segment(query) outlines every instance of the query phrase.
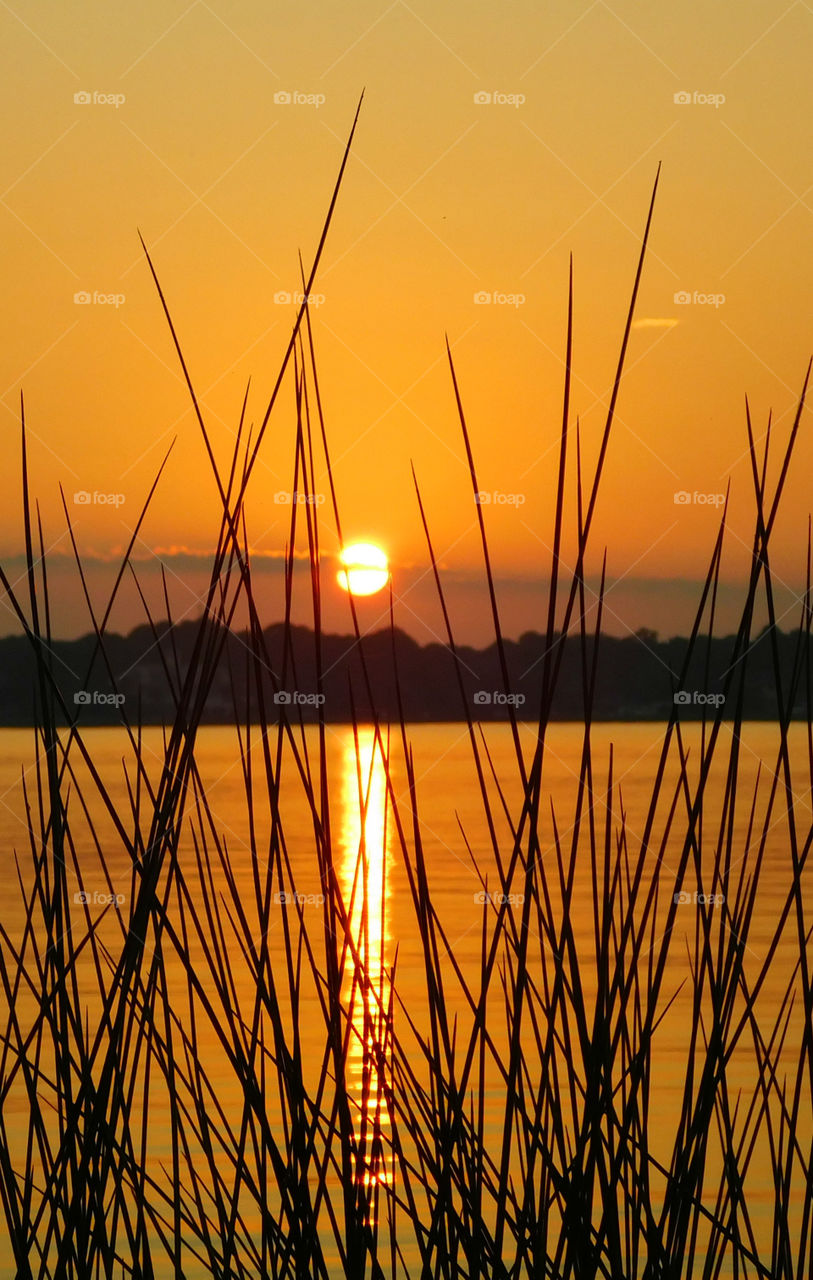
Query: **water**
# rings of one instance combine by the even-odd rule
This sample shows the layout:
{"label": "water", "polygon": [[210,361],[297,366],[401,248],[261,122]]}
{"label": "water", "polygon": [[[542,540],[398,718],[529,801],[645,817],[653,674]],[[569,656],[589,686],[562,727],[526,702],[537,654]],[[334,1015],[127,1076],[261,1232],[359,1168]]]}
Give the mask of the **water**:
{"label": "water", "polygon": [[[485,876],[491,892],[500,887],[467,726],[446,724],[411,727],[416,827],[403,749],[397,735],[377,747],[371,729],[336,726],[327,729],[326,770],[334,864],[354,950],[368,980],[363,990],[353,979],[354,965],[346,949],[339,971],[348,1032],[347,1077],[359,1154],[354,1175],[371,1203],[401,1186],[401,1173],[389,1147],[393,1122],[387,1097],[390,1052],[385,1012],[391,1008],[406,1040],[411,1034],[397,1005],[401,1002],[421,1035],[430,1031],[424,957],[410,886],[418,839],[426,862],[448,1013],[457,1017],[461,1045],[473,1021],[464,985],[476,992],[482,968],[484,919],[492,930],[496,909],[483,903]],[[234,729],[214,727],[200,731],[196,754],[209,814],[188,801],[180,856],[188,897],[170,885],[166,909],[177,932],[186,931],[188,952],[214,1006],[240,1010],[230,1034],[243,1036],[253,1017],[257,965],[279,986],[280,1024],[289,1036],[296,1021],[306,1086],[316,1088],[327,1044],[323,997],[305,955],[289,972],[290,940],[310,937],[322,981],[327,973],[322,897],[313,814],[290,746],[284,749],[281,793],[286,870],[273,882],[264,960],[256,913],[255,874],[265,875],[271,826],[258,743],[254,743],[254,833],[247,822],[245,781]],[[593,728],[593,804],[583,812],[572,892],[572,916],[586,1007],[595,996],[595,899],[587,840],[591,811],[599,852],[604,848],[609,750],[614,754],[610,847],[623,831],[632,868],[642,841],[664,726],[615,724]],[[691,996],[699,914],[697,870],[691,858],[672,928],[672,942],[659,1005],[665,1012],[654,1041],[647,1118],[650,1155],[664,1166],[670,1161],[687,1071],[687,1048],[697,1015]],[[79,891],[78,866],[93,918],[114,898],[99,931],[115,956],[135,891],[130,858],[77,755],[68,809],[77,863],[68,868],[71,901]],[[583,742],[581,725],[552,726],[545,756],[539,837],[556,920],[566,888],[559,882],[555,844],[569,856]],[[30,731],[0,732],[0,823],[4,927],[9,939],[20,939],[25,917],[14,864],[14,849],[30,883],[27,821],[21,773],[33,759]],[[741,868],[754,862],[779,743],[775,725],[746,726],[730,845],[732,896]],[[768,821],[758,896],[743,963],[749,984],[757,981],[786,903],[791,879],[790,843],[781,787]],[[687,822],[686,798],[678,792],[674,815],[668,817],[677,775],[672,763],[655,818],[641,884],[644,894],[661,861],[659,906],[637,964],[642,973],[661,944]],[[506,862],[513,844],[501,801],[513,816],[519,812],[521,788],[509,727],[489,726],[482,758],[498,846]],[[137,776],[123,732],[99,729],[85,734],[86,746],[128,834],[136,829]],[[239,1130],[243,1096],[223,1048],[197,1004],[195,1029],[208,1076],[209,1101]],[[799,954],[792,911],[754,1008],[768,1042]],[[719,837],[730,730],[724,726],[706,797],[700,866],[707,893]],[[147,1122],[149,1171],[160,1181],[172,1160],[172,1116],[163,1090],[151,1082]],[[748,1170],[748,1201],[761,1247],[769,1248],[774,1190],[769,1162],[763,1159]],[[796,819],[804,841],[812,813],[804,726],[791,731]],[[497,1159],[505,1110],[505,1087],[491,1066],[484,1073],[485,1133]],[[193,1026],[183,967],[165,941],[166,979],[177,1031]],[[13,1158],[24,1160],[22,1125],[30,1105],[18,1078],[4,1102],[4,1121]],[[531,918],[529,961],[532,982],[551,983],[550,942],[538,918]],[[755,1089],[754,1057],[747,1032],[727,1068],[732,1107],[737,1087]],[[152,785],[161,776],[162,734],[148,729],[143,740],[143,764]],[[221,914],[214,924],[205,917],[197,856],[205,840],[212,861],[204,871]],[[79,967],[80,992],[92,1026],[99,1009],[98,981],[89,963]],[[497,1050],[507,1047],[500,979],[495,980],[489,1011]],[[793,1073],[802,1031],[798,1009],[791,1012],[781,1063]],[[701,726],[691,724],[684,733],[691,778],[696,780],[701,749]],[[282,1108],[269,1074],[266,1115],[283,1148]],[[317,730],[308,728],[297,749],[310,759],[318,807]],[[232,975],[220,991],[205,975],[228,959]],[[797,1122],[802,1148],[811,1139],[809,1097]],[[0,1247],[0,1276],[15,1274],[6,1244]],[[35,1007],[22,993],[16,1007],[23,1026]],[[333,1273],[339,1274],[338,1256],[325,1231],[325,1251]],[[256,1204],[246,1210],[245,1231],[249,1237],[259,1222]],[[84,928],[84,907],[73,901],[71,928]],[[532,756],[531,726],[520,730],[526,760]],[[749,848],[749,823],[758,770],[761,778]],[[562,1114],[568,1123],[569,1088],[562,1079]],[[583,1065],[576,1042],[571,1067],[577,1078]],[[208,1273],[189,1262],[184,1273],[191,1280]],[[406,1261],[413,1268],[417,1253],[405,1236]],[[146,783],[142,778],[137,803],[147,812]],[[233,1177],[226,1142],[222,1156],[227,1177]],[[35,776],[29,767],[24,780],[35,795]],[[526,1039],[530,1073],[537,1052]],[[386,1222],[379,1206],[378,1229],[386,1239]],[[92,822],[81,812],[80,789]],[[135,1077],[146,1088],[142,1063]],[[383,756],[389,752],[390,789]],[[521,897],[522,880],[510,888]]]}

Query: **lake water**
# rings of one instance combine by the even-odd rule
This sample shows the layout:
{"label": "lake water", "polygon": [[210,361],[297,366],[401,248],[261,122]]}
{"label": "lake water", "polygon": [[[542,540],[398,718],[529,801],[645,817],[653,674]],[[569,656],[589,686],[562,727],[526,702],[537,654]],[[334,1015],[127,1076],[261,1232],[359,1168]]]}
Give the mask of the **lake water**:
{"label": "lake water", "polygon": [[[331,849],[351,935],[370,985],[360,993],[347,955],[340,977],[349,1028],[347,1072],[357,1138],[366,1142],[362,1180],[398,1194],[401,1174],[387,1147],[392,1125],[376,1047],[382,1036],[382,1009],[392,1004],[401,1036],[410,1041],[407,1013],[421,1035],[429,1030],[424,953],[408,879],[418,836],[425,855],[432,907],[443,932],[439,940],[447,1010],[458,1017],[457,1035],[464,1044],[472,1016],[460,980],[477,991],[486,929],[493,930],[497,907],[483,903],[484,876],[495,893],[500,883],[466,725],[443,724],[411,727],[416,827],[402,745],[394,732],[389,746],[389,778],[371,729],[327,728],[325,790],[330,803]],[[650,1156],[664,1166],[670,1162],[687,1073],[691,1030],[699,1016],[691,996],[698,953],[698,885],[710,893],[717,850],[728,848],[731,898],[744,865],[752,866],[765,825],[764,860],[742,965],[750,983],[757,979],[786,905],[792,872],[788,826],[781,789],[764,823],[779,735],[774,725],[750,724],[742,734],[736,807],[726,816],[722,800],[732,732],[724,724],[707,788],[700,845],[680,886],[675,879],[688,822],[686,798],[675,792],[677,751],[673,748],[643,870],[642,896],[659,872],[659,900],[637,962],[642,972],[662,946],[670,898],[683,891],[674,919],[651,1061],[647,1115]],[[232,968],[228,998],[249,1026],[256,988],[245,937],[262,947],[256,930],[255,875],[267,865],[271,822],[259,755],[255,757],[254,855],[247,815],[245,783],[235,730],[215,726],[199,731],[195,757],[210,814],[202,822],[212,856],[210,888],[221,907],[222,946]],[[613,808],[608,829],[611,852],[622,829],[631,868],[639,851],[664,732],[662,724],[602,725],[592,729],[593,803],[584,809],[570,907],[585,1006],[596,1004],[595,924],[604,890],[595,893],[588,840],[591,812],[597,850],[604,859],[608,760],[613,752]],[[284,882],[274,881],[267,938],[269,970],[280,985],[283,1025],[293,1027],[287,959],[302,930],[313,940],[318,972],[325,975],[323,913],[313,814],[289,744],[284,747],[281,777]],[[109,895],[117,899],[99,930],[114,956],[134,891],[130,859],[77,754],[76,770],[68,807],[76,858],[92,917],[99,916]],[[0,860],[3,925],[10,940],[21,938],[24,910],[13,861],[17,850],[25,883],[30,883],[27,821],[21,774],[35,793],[31,731],[0,732]],[[538,838],[557,920],[563,895],[554,844],[569,856],[584,737],[583,726],[561,724],[550,728],[544,762]],[[499,852],[506,862],[513,847],[508,817],[519,812],[521,787],[509,726],[489,725],[480,748]],[[128,833],[133,831],[136,775],[123,731],[88,730],[84,740]],[[196,938],[189,903],[200,909],[205,898],[196,862],[201,816],[189,800],[179,857],[190,893],[186,910],[170,887],[167,910],[176,928],[187,927],[189,950],[205,989],[210,962],[204,941]],[[315,1087],[326,1046],[325,1016],[306,955],[291,982],[300,1002],[297,1030],[306,1084]],[[800,953],[792,910],[754,1008],[763,1037],[769,1041]],[[232,1127],[239,1130],[243,1094],[199,1006],[197,1032],[218,1105]],[[748,1168],[746,1198],[761,1258],[769,1264],[774,1192],[770,1162],[756,1157]],[[172,1155],[171,1116],[160,1088],[152,1084],[147,1123],[150,1171],[159,1180]],[[802,843],[810,830],[811,799],[805,726],[791,729],[795,816]],[[484,1072],[485,1134],[497,1160],[507,1099],[498,1071]],[[21,1168],[28,1101],[18,1079],[4,1101],[4,1122],[12,1157]],[[730,1107],[742,1087],[745,1107],[757,1080],[749,1031],[727,1065]],[[537,916],[530,921],[529,976],[540,989],[551,981],[550,942]],[[180,1026],[191,1026],[183,969],[165,942],[167,986]],[[798,1005],[791,1013],[781,1061],[793,1080],[803,1030]],[[152,782],[161,776],[162,734],[154,728],[143,735],[143,761]],[[77,975],[92,1027],[99,1006],[97,981],[89,962]],[[696,780],[702,746],[700,725],[683,730],[689,779]],[[496,1047],[506,1044],[500,976],[489,1005]],[[317,729],[308,727],[298,749],[311,762],[318,801]],[[803,1151],[811,1141],[810,1094],[801,1102],[796,1132]],[[284,1147],[280,1102],[268,1085],[268,1119]],[[0,1276],[16,1274],[6,1241],[0,1247]],[[573,1096],[562,1078],[562,1119],[568,1128]],[[527,761],[532,757],[534,731],[527,725],[519,731]],[[339,1274],[338,1260],[323,1219],[330,1273]],[[36,1006],[22,993],[16,1007],[23,1025]],[[84,905],[74,901],[72,928],[84,928]],[[405,1258],[412,1274],[418,1253],[405,1235]],[[522,879],[516,878],[512,909],[520,918]],[[576,1045],[570,1071],[579,1080],[584,1061]],[[73,865],[67,871],[72,902],[80,884]],[[85,794],[94,831],[82,811],[78,790]],[[188,1280],[210,1273],[187,1263]],[[0,993],[0,1026],[7,1027],[5,997]],[[214,847],[212,831],[221,839],[222,865]],[[256,1221],[248,1211],[244,1225],[249,1237]],[[529,1074],[537,1052],[528,1040]],[[146,787],[142,781],[139,803],[146,813]],[[755,818],[750,812],[759,770]],[[765,1152],[764,1126],[755,1150]],[[723,911],[722,897],[707,910]]]}

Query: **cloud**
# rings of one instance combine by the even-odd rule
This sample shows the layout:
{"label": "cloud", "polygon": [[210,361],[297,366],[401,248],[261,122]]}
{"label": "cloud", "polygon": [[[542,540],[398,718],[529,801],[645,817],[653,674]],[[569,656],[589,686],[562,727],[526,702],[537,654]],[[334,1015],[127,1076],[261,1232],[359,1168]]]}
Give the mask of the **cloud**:
{"label": "cloud", "polygon": [[675,318],[655,317],[644,317],[633,321],[632,329],[667,329],[672,328],[679,324],[679,320]]}
{"label": "cloud", "polygon": [[[214,557],[212,551],[192,548],[182,544],[166,546],[141,544],[135,548],[128,561],[138,571],[160,570],[162,565],[175,571],[188,570],[210,572]],[[87,569],[120,569],[126,548],[119,544],[106,548],[86,548],[79,553],[82,564]],[[251,563],[255,570],[284,571],[287,559],[285,550],[266,550],[249,548]],[[55,546],[49,549],[47,557],[48,566],[56,572],[73,571],[77,563],[72,549]],[[10,554],[0,555],[0,564],[9,572],[26,571],[27,563],[24,552],[16,551]],[[297,566],[310,564],[307,549],[294,551],[293,558]]]}

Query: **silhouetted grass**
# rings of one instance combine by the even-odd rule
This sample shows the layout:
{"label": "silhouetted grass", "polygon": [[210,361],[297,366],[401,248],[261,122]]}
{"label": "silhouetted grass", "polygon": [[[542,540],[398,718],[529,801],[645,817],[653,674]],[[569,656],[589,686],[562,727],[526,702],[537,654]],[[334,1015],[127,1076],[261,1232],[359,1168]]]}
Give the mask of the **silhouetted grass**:
{"label": "silhouetted grass", "polygon": [[[157,755],[135,714],[123,708],[125,804],[101,772],[80,709],[66,705],[53,669],[45,542],[29,488],[23,415],[23,520],[28,574],[21,588],[0,577],[36,658],[38,723],[21,780],[30,842],[16,854],[18,908],[0,923],[0,976],[4,998],[0,1059],[0,1190],[18,1278],[335,1276],[510,1277],[807,1276],[811,1275],[813,1011],[803,879],[813,836],[807,801],[812,785],[810,548],[793,680],[784,688],[774,642],[777,760],[749,794],[742,789],[743,699],[760,590],[776,637],[769,545],[803,410],[807,376],[773,491],[767,486],[768,430],[761,460],[747,419],[756,512],[751,566],[723,688],[730,718],[705,717],[691,753],[677,704],[665,725],[642,828],[630,830],[613,754],[599,759],[593,744],[593,708],[601,646],[603,596],[590,600],[584,564],[618,397],[654,205],[653,189],[606,421],[592,474],[571,416],[573,281],[568,296],[565,372],[542,687],[531,738],[508,703],[515,774],[502,776],[472,709],[417,478],[416,493],[459,689],[486,855],[460,830],[483,891],[476,971],[455,955],[458,924],[438,912],[408,723],[354,720],[360,836],[350,891],[342,880],[331,760],[324,716],[308,730],[293,708],[268,706],[269,693],[296,681],[291,647],[273,670],[253,586],[245,507],[252,473],[285,377],[295,388],[293,490],[313,494],[317,469],[327,470],[335,528],[342,535],[309,311],[302,303],[259,429],[249,430],[244,403],[229,467],[219,469],[164,295],[158,285],[223,508],[208,589],[190,661],[181,662],[141,596],[175,708]],[[232,687],[244,811],[241,833],[222,831],[195,748],[212,674],[235,654],[224,642],[237,616],[249,618]],[[582,752],[572,808],[546,794],[551,704],[567,646],[581,654]],[[417,941],[422,971],[400,986],[401,956],[382,961],[386,885],[372,897],[366,816],[382,815],[407,888],[398,905]],[[291,504],[284,619],[290,631],[295,546],[309,550],[317,693],[322,692],[321,617],[322,565],[315,506]],[[758,952],[750,948],[769,839],[788,848],[789,888]],[[726,523],[724,511],[688,647],[685,671],[711,639]],[[661,1034],[681,1028],[682,1092],[667,1133],[663,1131]],[[696,902],[683,991],[670,980],[680,893],[719,897]],[[97,651],[115,691],[105,631],[153,491],[149,494],[101,618],[84,592]],[[789,745],[790,710],[803,691],[807,709],[808,772],[800,789]],[[506,695],[511,693],[483,513],[477,505],[484,571]],[[448,361],[473,493],[480,489],[452,350]],[[562,556],[569,474],[575,467],[576,565]],[[759,998],[780,952],[793,956],[777,1008]],[[302,286],[310,294],[348,157],[346,150],[313,265]],[[277,903],[306,877],[320,903]],[[364,697],[376,707],[352,597]],[[104,883],[111,903],[74,902],[89,883]],[[308,838],[290,834],[292,805],[308,815]],[[130,876],[123,903],[113,897],[122,858]],[[579,905],[577,873],[589,887],[589,907]],[[85,584],[80,550],[70,530],[80,584]]]}

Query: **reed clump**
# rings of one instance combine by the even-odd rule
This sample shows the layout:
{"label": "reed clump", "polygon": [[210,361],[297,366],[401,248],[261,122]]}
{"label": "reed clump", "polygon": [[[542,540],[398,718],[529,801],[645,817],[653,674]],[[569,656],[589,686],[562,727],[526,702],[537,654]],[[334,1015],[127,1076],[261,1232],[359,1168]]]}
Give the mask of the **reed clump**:
{"label": "reed clump", "polygon": [[[643,821],[630,828],[613,756],[596,753],[592,712],[601,651],[603,584],[595,601],[585,583],[586,556],[653,216],[653,189],[596,467],[588,474],[571,408],[573,288],[568,295],[564,385],[540,701],[520,723],[508,698],[511,776],[499,770],[472,708],[417,479],[416,496],[455,668],[482,834],[459,833],[482,890],[476,909],[477,965],[457,956],[455,923],[438,910],[409,723],[376,715],[357,617],[361,679],[350,695],[374,710],[352,724],[358,823],[345,874],[326,718],[306,727],[296,710],[271,700],[296,674],[269,659],[253,579],[245,508],[256,463],[285,380],[295,389],[293,490],[313,494],[317,467],[328,475],[333,519],[342,533],[307,300],[303,302],[258,428],[249,431],[244,405],[229,466],[218,466],[163,292],[146,249],[219,492],[219,526],[203,613],[184,661],[163,642],[167,620],[144,613],[161,655],[173,712],[161,734],[146,729],[128,704],[121,709],[123,773],[115,786],[99,762],[99,734],[64,697],[53,664],[45,539],[30,489],[22,412],[23,524],[28,571],[22,585],[0,578],[36,660],[37,725],[21,783],[27,833],[0,926],[0,1188],[8,1240],[7,1271],[23,1280],[104,1277],[573,1277],[808,1276],[812,1273],[813,1009],[806,900],[812,775],[810,550],[791,682],[775,666],[776,755],[750,790],[743,789],[743,701],[759,602],[776,637],[770,542],[804,408],[807,376],[772,489],[748,418],[755,515],[751,566],[723,688],[728,721],[712,706],[699,726],[683,726],[678,703],[665,723]],[[200,729],[213,674],[236,657],[224,640],[242,618],[234,706],[235,757],[244,804],[240,832],[222,830],[200,753]],[[550,711],[566,648],[581,654],[581,759],[569,809],[548,793]],[[283,616],[290,629],[294,548],[308,547],[317,693],[322,690],[320,529],[315,504],[292,504]],[[152,486],[103,613],[93,608],[74,531],[70,535],[96,647],[93,659],[117,688],[106,650],[108,620],[126,579]],[[723,511],[689,643],[686,667],[711,643],[726,521]],[[759,908],[767,845],[778,839],[786,853],[787,887],[766,939]],[[511,691],[482,507],[478,506],[484,579],[507,696]],[[370,877],[398,874],[399,934],[411,937],[410,957],[382,953],[394,885]],[[682,1064],[681,1089],[667,1112],[659,1099],[664,1036]],[[452,351],[448,366],[473,493],[480,488]],[[303,296],[311,293],[352,143],[351,133]],[[565,509],[571,475],[576,513],[576,564],[564,563]],[[779,956],[788,971],[781,1000],[765,1002],[766,980]],[[372,847],[372,817],[393,855],[382,871]],[[806,706],[804,750],[791,732],[791,711]],[[674,927],[686,898],[694,907],[688,936]],[[663,674],[670,693],[684,687],[679,671]]]}

